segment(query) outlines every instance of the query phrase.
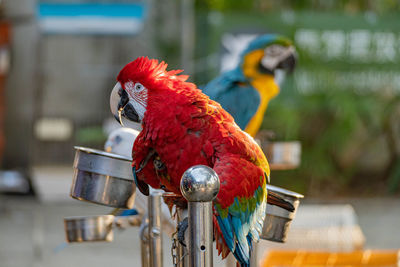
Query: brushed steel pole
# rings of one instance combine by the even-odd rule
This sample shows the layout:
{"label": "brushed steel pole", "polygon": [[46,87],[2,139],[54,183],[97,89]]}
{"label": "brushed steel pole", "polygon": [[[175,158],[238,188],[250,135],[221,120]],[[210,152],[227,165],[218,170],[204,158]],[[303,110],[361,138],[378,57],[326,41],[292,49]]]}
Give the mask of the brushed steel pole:
{"label": "brushed steel pole", "polygon": [[[177,248],[177,252],[178,262],[177,267],[188,267],[188,257],[186,257],[187,252],[187,248],[185,248],[182,244],[178,242]],[[177,215],[176,213],[177,218],[177,222],[178,224],[184,219],[183,216],[184,211],[182,208],[176,207]]]}
{"label": "brushed steel pole", "polygon": [[141,243],[140,242],[141,256],[141,267],[150,267],[149,244],[149,229],[148,231],[149,225],[149,221],[146,214],[146,216],[144,216],[141,224],[139,232]]}
{"label": "brushed steel pole", "polygon": [[212,201],[218,194],[220,185],[218,176],[212,169],[206,166],[198,165],[190,168],[183,174],[180,185],[182,194],[188,201],[188,249],[189,267],[213,267],[213,254],[212,250],[213,232],[212,207]]}
{"label": "brushed steel pole", "polygon": [[148,209],[149,225],[148,229],[149,237],[149,252],[150,260],[149,258],[150,267],[162,267],[163,263],[162,239],[161,224],[161,198],[162,194],[159,192],[154,192],[149,195],[148,201]]}

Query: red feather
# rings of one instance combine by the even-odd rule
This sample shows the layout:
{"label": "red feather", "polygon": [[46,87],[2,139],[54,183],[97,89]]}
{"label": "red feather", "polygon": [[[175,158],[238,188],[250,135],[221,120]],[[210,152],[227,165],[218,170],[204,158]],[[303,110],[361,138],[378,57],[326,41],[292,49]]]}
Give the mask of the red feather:
{"label": "red feather", "polygon": [[[234,198],[249,198],[254,197],[254,191],[265,183],[264,173],[269,174],[269,166],[264,154],[252,138],[238,127],[231,116],[216,102],[211,100],[192,83],[186,82],[187,76],[178,75],[181,71],[166,71],[167,64],[143,57],[135,60],[124,67],[118,76],[118,80],[123,86],[126,81],[139,82],[148,89],[148,98],[146,110],[142,123],[143,129],[135,141],[133,149],[134,166],[138,167],[150,148],[155,150],[166,167],[168,175],[157,173],[150,162],[144,173],[138,173],[138,178],[154,187],[161,187],[180,195],[180,180],[184,172],[190,167],[200,164],[209,166],[215,170],[220,179],[221,186],[216,201],[223,210],[234,203]],[[217,242],[220,253],[226,256],[228,252],[225,244]],[[215,219],[217,233],[216,238],[223,236]]]}
{"label": "red feather", "polygon": [[[264,155],[254,140],[240,129],[229,114],[216,102],[211,100],[196,87],[193,83],[185,82],[186,77],[176,76],[182,71],[166,71],[167,64],[147,57],[141,57],[123,67],[117,79],[123,85],[126,81],[141,82],[148,90],[148,103],[143,122],[143,130],[135,141],[134,150],[142,146],[154,148],[167,167],[168,173],[171,178],[170,184],[175,194],[180,194],[179,184],[182,175],[189,167],[199,164],[207,165],[213,168],[215,163],[219,163],[217,171],[221,181],[221,188],[218,199],[223,209],[232,204],[234,197],[249,197],[260,184],[260,178],[265,170],[269,176],[269,167]],[[135,163],[144,156],[134,152]],[[153,177],[146,177],[146,181],[159,179],[154,171]],[[243,182],[236,177],[248,177]],[[230,186],[235,186],[226,190],[223,189]],[[255,166],[256,174],[251,166]]]}

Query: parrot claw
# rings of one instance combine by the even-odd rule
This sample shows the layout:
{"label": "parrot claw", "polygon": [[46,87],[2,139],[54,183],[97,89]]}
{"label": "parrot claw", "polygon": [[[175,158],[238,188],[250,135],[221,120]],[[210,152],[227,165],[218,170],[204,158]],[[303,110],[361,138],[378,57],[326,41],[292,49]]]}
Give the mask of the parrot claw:
{"label": "parrot claw", "polygon": [[144,160],[140,163],[139,167],[140,168],[136,170],[136,173],[138,173],[142,171],[143,169],[147,164],[151,157],[156,154],[156,151],[152,149],[151,149],[147,155],[146,156]]}
{"label": "parrot claw", "polygon": [[158,171],[160,171],[165,170],[166,166],[165,165],[161,160],[159,156],[157,155],[153,162],[154,168]]}
{"label": "parrot claw", "polygon": [[187,217],[182,220],[182,221],[178,223],[177,230],[177,236],[179,243],[186,247],[185,240],[185,233],[188,227],[188,217]]}

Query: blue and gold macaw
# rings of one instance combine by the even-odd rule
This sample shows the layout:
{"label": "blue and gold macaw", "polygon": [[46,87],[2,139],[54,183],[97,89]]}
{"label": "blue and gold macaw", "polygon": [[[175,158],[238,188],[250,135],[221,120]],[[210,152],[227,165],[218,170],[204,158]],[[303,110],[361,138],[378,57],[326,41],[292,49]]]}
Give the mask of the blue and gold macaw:
{"label": "blue and gold macaw", "polygon": [[203,92],[212,99],[220,103],[224,109],[230,113],[234,118],[239,127],[254,137],[261,125],[269,101],[279,93],[279,86],[275,80],[275,74],[277,70],[282,70],[292,72],[294,69],[296,61],[296,53],[291,41],[281,36],[273,34],[265,34],[254,39],[241,54],[240,62],[236,68],[222,74],[210,82],[203,88]]}

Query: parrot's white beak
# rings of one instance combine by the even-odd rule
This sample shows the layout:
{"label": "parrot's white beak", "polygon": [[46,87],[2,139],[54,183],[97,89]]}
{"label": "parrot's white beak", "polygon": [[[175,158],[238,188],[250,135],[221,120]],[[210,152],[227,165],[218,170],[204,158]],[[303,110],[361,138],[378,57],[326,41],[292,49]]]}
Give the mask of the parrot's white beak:
{"label": "parrot's white beak", "polygon": [[123,107],[121,104],[121,94],[120,96],[122,89],[121,85],[118,81],[117,84],[116,84],[111,92],[110,99],[110,106],[111,112],[116,120],[123,126],[125,127],[134,129],[140,131],[142,128],[140,123],[137,123],[127,119],[123,115]]}
{"label": "parrot's white beak", "polygon": [[119,94],[120,90],[122,90],[121,84],[118,82],[117,82],[112,91],[110,97],[110,106],[111,112],[116,119],[118,120],[122,125],[121,120],[122,119],[118,111],[118,105],[120,101],[120,97],[121,98]]}
{"label": "parrot's white beak", "polygon": [[262,67],[274,73],[278,69],[283,70],[290,73],[294,70],[296,63],[297,56],[295,46],[290,46],[286,47],[279,45],[272,45],[267,47],[264,52],[264,56],[261,61]]}

